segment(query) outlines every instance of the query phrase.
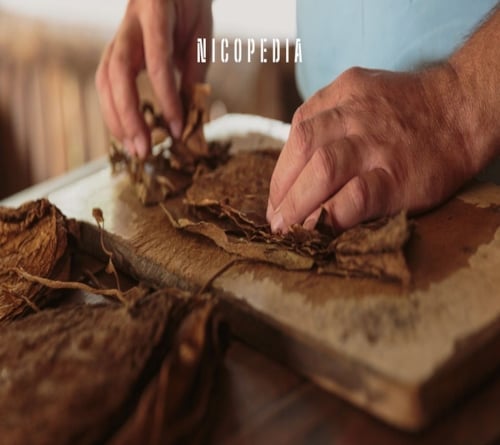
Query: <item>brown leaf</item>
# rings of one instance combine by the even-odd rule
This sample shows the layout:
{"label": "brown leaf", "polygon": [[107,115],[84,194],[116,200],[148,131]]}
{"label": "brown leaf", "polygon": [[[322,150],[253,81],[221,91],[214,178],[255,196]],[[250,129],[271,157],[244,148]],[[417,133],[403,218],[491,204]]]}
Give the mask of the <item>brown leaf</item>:
{"label": "brown leaf", "polygon": [[99,208],[93,208],[92,211],[93,218],[94,218],[99,225],[105,224],[104,223],[104,218],[102,210]]}
{"label": "brown leaf", "polygon": [[192,185],[186,192],[186,204],[198,207],[216,205],[223,211],[234,215],[253,226],[268,226],[265,216],[269,191],[269,181],[279,154],[279,150],[258,150],[250,152],[242,152],[231,157],[227,163],[213,171],[199,176],[195,179]]}
{"label": "brown leaf", "polygon": [[226,251],[246,258],[258,260],[278,265],[286,269],[293,270],[304,270],[309,269],[314,265],[314,260],[291,250],[282,248],[276,244],[268,244],[260,242],[251,242],[244,238],[240,238],[229,235],[215,223],[202,221],[198,222],[194,222],[187,219],[181,219],[177,221],[177,227],[196,234],[202,235],[212,240],[217,245]]}
{"label": "brown leaf", "polygon": [[158,372],[145,388],[131,417],[112,439],[110,444],[133,445],[139,443],[147,445],[166,444],[203,443],[201,427],[208,410],[215,374],[223,352],[225,338],[220,338],[220,320],[214,309],[214,302],[195,303],[186,303],[191,307],[174,335],[172,350],[164,360]]}
{"label": "brown leaf", "polygon": [[142,443],[146,444],[187,443],[188,438],[196,433],[199,422],[204,417],[216,370],[222,354],[215,302],[204,299],[189,299],[176,290],[165,289],[143,295],[132,311],[116,305],[93,306],[85,305],[47,310],[0,326],[0,356],[3,383],[0,387],[0,436],[5,444],[83,444],[104,443],[114,436],[112,443]]}
{"label": "brown leaf", "polygon": [[75,225],[69,223],[59,210],[45,199],[29,202],[16,209],[0,207],[0,272],[1,276],[0,295],[0,320],[10,319],[20,315],[28,308],[28,301],[37,306],[45,304],[51,292],[37,283],[28,281],[10,270],[14,268],[19,268],[33,275],[56,280],[64,280],[69,278],[70,254],[68,249],[70,232]]}
{"label": "brown leaf", "polygon": [[[113,173],[128,171],[131,182],[135,187],[137,196],[144,205],[154,205],[182,192],[191,184],[193,175],[199,167],[204,166],[211,169],[226,159],[229,143],[206,143],[203,131],[203,125],[207,118],[208,96],[210,92],[209,86],[205,84],[196,84],[190,95],[184,97],[184,109],[187,110],[184,130],[180,139],[171,138],[163,144],[156,154],[151,154],[143,161],[128,155],[123,148],[111,143],[109,158]],[[160,131],[165,135],[170,135],[166,124],[161,114],[155,114],[152,106],[144,103],[143,110],[152,134],[151,139],[156,142]]]}

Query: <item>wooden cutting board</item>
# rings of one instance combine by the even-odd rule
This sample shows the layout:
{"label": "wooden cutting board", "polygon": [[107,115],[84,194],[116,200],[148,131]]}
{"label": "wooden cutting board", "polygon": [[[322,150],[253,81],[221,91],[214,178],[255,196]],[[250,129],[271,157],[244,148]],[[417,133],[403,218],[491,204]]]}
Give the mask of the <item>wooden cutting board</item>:
{"label": "wooden cutting board", "polygon": [[[350,279],[318,275],[313,272],[292,272],[262,264],[241,264],[231,267],[214,281],[213,287],[222,300],[235,333],[251,344],[310,378],[320,385],[394,425],[409,430],[420,430],[500,365],[500,187],[484,183],[471,186],[437,210],[417,218],[415,232],[408,246],[407,256],[413,279],[409,289],[371,279]],[[117,263],[137,276],[165,285],[175,285],[196,290],[234,258],[217,247],[210,241],[194,235],[179,232],[170,225],[166,216],[159,207],[144,208],[137,200],[125,176],[112,177],[109,170],[104,170],[50,195],[50,199],[67,215],[88,222],[83,228],[84,243],[89,250],[100,251],[96,227],[91,216],[93,207],[100,207],[105,215],[106,244],[114,249]]]}

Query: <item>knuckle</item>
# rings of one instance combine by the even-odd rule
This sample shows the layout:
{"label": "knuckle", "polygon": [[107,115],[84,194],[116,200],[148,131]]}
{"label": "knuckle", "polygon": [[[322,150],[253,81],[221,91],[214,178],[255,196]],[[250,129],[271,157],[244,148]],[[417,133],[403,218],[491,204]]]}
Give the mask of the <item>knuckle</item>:
{"label": "knuckle", "polygon": [[316,151],[311,159],[311,166],[314,173],[318,179],[322,183],[329,183],[332,179],[335,173],[335,169],[337,164],[334,150],[323,147]]}
{"label": "knuckle", "polygon": [[141,130],[140,120],[138,115],[135,111],[127,110],[121,116],[123,124],[124,132],[129,136],[133,136],[140,132]]}
{"label": "knuckle", "polygon": [[123,49],[115,49],[112,53],[110,57],[108,62],[109,72],[112,73],[112,76],[123,76],[124,73],[128,73],[130,70],[130,58],[128,53]]}
{"label": "knuckle", "polygon": [[345,111],[346,110],[339,107],[335,107],[330,110],[332,121],[341,128],[341,134],[345,139],[350,132],[349,130],[347,116]]}
{"label": "knuckle", "polygon": [[313,149],[311,147],[313,131],[311,122],[308,120],[303,120],[293,127],[292,141],[296,142],[291,145],[294,150],[293,156],[298,156],[303,158],[307,158],[309,152]]}
{"label": "knuckle", "polygon": [[357,83],[364,78],[365,69],[356,66],[348,69],[344,71],[341,75],[341,79],[346,83],[351,83],[355,84]]}
{"label": "knuckle", "polygon": [[160,57],[152,57],[147,62],[147,70],[148,74],[152,80],[156,82],[160,81],[164,82],[168,75],[168,68],[169,64],[168,61]]}
{"label": "knuckle", "polygon": [[292,127],[297,125],[304,120],[305,120],[305,111],[303,106],[299,106],[296,110],[293,116],[292,121]]}

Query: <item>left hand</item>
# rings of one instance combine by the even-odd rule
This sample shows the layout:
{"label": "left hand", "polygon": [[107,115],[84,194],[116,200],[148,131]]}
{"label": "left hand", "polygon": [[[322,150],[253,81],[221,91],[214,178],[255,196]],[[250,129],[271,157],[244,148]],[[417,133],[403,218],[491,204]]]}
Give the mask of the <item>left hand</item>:
{"label": "left hand", "polygon": [[476,156],[477,149],[468,126],[468,107],[458,79],[452,67],[446,64],[418,73],[401,73],[351,68],[303,104],[294,115],[289,138],[285,145],[272,175],[267,216],[273,232],[286,232],[291,225],[298,223],[309,229],[315,226],[322,208],[326,211],[326,222],[338,230],[344,230],[358,223],[405,209],[411,212],[421,212],[441,203],[477,172],[485,163],[481,156]]}
{"label": "left hand", "polygon": [[212,25],[211,0],[129,0],[125,15],[115,36],[103,54],[96,75],[96,85],[104,118],[113,136],[124,145],[130,154],[144,158],[148,155],[151,145],[150,132],[140,108],[139,93],[136,81],[138,75],[142,70],[146,69],[155,94],[171,133],[176,138],[181,137],[183,126],[183,112],[176,80],[176,68],[181,75],[181,89],[188,93],[194,84],[204,80],[207,65],[196,63],[196,38],[201,37],[209,38],[212,33]]}

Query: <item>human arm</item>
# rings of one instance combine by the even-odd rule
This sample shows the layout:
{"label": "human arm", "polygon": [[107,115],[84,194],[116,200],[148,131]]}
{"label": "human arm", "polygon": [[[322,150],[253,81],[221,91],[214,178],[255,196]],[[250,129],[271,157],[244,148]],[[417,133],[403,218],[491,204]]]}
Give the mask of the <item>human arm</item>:
{"label": "human arm", "polygon": [[211,0],[129,0],[125,15],[115,36],[106,49],[101,59],[96,75],[96,85],[105,121],[112,134],[117,140],[122,141],[130,153],[145,157],[150,150],[150,136],[140,109],[136,78],[140,71],[146,69],[160,107],[174,137],[180,137],[183,125],[183,113],[176,81],[175,69],[179,69],[181,76],[181,89],[188,91],[193,84],[203,80],[206,74],[207,64],[197,64],[196,55],[196,39],[200,37],[211,38],[212,27]]}
{"label": "human arm", "polygon": [[499,152],[500,138],[500,21],[499,7],[462,47],[446,62],[418,72],[399,73],[356,68],[348,70],[302,105],[297,111],[292,122],[291,132],[272,176],[267,216],[273,231],[286,231],[291,224],[301,223],[312,229],[323,207],[326,221],[340,231],[365,220],[406,209],[415,214],[439,204],[477,173]]}

